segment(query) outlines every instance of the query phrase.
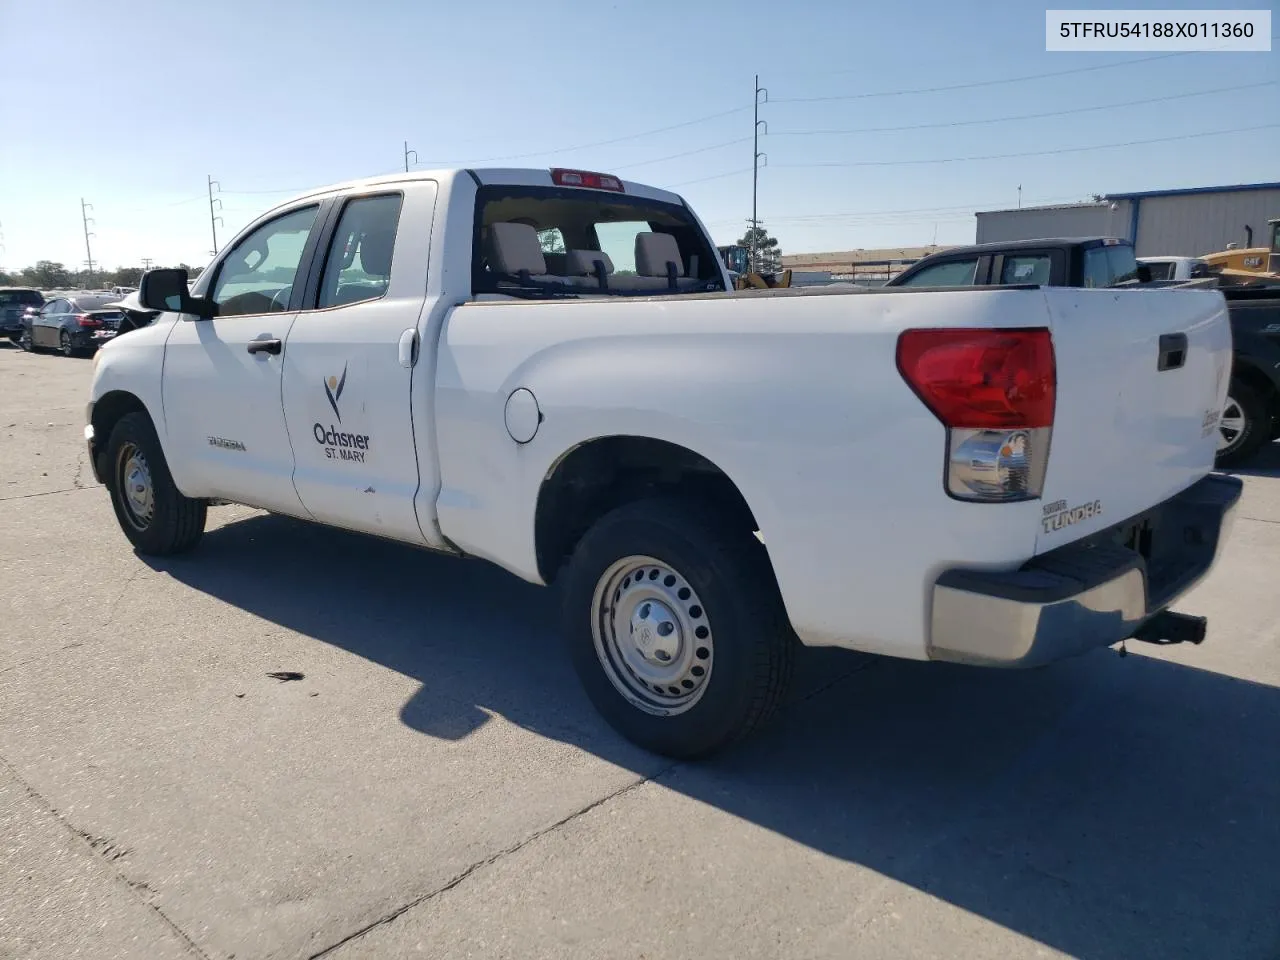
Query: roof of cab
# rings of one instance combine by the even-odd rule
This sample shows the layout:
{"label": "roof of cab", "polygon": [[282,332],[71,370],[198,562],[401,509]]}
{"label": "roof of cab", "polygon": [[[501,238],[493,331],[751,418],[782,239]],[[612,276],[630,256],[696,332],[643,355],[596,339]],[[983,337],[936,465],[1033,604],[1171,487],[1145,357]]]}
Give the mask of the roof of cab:
{"label": "roof of cab", "polygon": [[[399,172],[356,179],[318,187],[300,193],[276,206],[283,206],[308,198],[338,192],[348,192],[409,181],[428,180],[450,182],[460,177],[470,176],[478,185],[521,185],[555,187],[550,168],[492,168],[476,167]],[[619,178],[626,192],[622,195],[680,204],[684,202],[678,194],[647,185]],[[600,194],[613,195],[610,191],[596,190]],[[567,188],[589,190],[593,188]]]}

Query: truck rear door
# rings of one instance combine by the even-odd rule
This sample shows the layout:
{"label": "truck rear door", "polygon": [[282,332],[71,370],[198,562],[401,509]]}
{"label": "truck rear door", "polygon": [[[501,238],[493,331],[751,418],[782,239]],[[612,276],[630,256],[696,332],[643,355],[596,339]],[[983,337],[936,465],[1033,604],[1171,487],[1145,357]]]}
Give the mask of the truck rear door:
{"label": "truck rear door", "polygon": [[1218,424],[1226,394],[1232,359],[1232,340],[1225,302],[1220,292],[1206,290],[1045,288],[1056,364],[1057,395],[1036,552],[1044,552],[1138,514],[1186,488],[1212,470],[1218,441]]}
{"label": "truck rear door", "polygon": [[411,381],[418,348],[418,322],[425,301],[427,263],[437,190],[433,181],[415,180],[378,187],[339,199],[323,231],[302,308],[285,345],[283,396],[286,422],[295,453],[293,482],[306,509],[319,521],[415,543],[425,543],[413,506],[419,478],[411,400]]}

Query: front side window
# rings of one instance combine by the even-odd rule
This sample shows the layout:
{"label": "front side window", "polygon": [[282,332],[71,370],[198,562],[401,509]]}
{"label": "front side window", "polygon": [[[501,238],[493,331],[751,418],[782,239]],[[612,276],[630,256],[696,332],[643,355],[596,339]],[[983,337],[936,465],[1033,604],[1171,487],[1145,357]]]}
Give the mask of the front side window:
{"label": "front side window", "polygon": [[239,242],[220,263],[210,299],[218,306],[217,317],[239,316],[279,312],[287,309],[307,241],[318,211],[317,205],[290,212],[259,227]]}
{"label": "front side window", "polygon": [[321,308],[346,305],[380,298],[386,293],[389,283],[396,235],[403,199],[401,193],[353,199],[345,205],[329,247],[321,280],[318,303]]}
{"label": "front side window", "polygon": [[973,285],[976,275],[977,259],[973,258],[936,264],[925,268],[903,281],[901,285],[906,286],[933,287],[943,287]]}

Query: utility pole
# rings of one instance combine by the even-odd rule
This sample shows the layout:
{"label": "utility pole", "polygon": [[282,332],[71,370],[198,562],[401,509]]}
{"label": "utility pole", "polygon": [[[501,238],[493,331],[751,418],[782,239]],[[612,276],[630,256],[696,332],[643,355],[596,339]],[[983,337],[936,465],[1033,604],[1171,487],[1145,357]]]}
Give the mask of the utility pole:
{"label": "utility pole", "polygon": [[759,152],[758,147],[759,132],[761,124],[765,124],[765,130],[767,135],[767,122],[760,119],[758,108],[761,102],[760,95],[764,93],[764,102],[768,102],[768,91],[759,85],[759,74],[754,77],[753,108],[753,172],[751,234],[751,242],[749,248],[749,272],[756,272],[757,248],[757,233],[758,221],[757,208],[758,186],[758,172],[760,160],[764,156],[767,166],[767,156]]}
{"label": "utility pole", "polygon": [[153,258],[145,257],[140,259],[143,265],[143,269],[144,273],[150,269],[153,262]]}
{"label": "utility pole", "polygon": [[1018,194],[1018,205],[1019,210],[1021,208],[1022,192],[1022,187],[1020,183],[1017,188]]}
{"label": "utility pole", "polygon": [[87,203],[81,197],[82,218],[86,249],[86,264],[88,272],[88,284],[89,288],[93,288],[94,265],[91,250],[90,237],[94,235],[89,229],[89,224],[95,220],[87,216],[87,210],[92,208],[92,204]]}
{"label": "utility pole", "polygon": [[417,153],[409,148],[407,140],[404,140],[404,167],[406,172],[409,172],[410,164],[409,156],[412,154],[414,163],[420,162]]}
{"label": "utility pole", "polygon": [[221,217],[216,215],[216,211],[222,208],[221,200],[214,198],[214,187],[220,192],[220,183],[212,179],[211,175],[207,175],[212,236],[213,244],[211,255],[216,257],[218,250],[216,229],[218,223],[223,222]]}

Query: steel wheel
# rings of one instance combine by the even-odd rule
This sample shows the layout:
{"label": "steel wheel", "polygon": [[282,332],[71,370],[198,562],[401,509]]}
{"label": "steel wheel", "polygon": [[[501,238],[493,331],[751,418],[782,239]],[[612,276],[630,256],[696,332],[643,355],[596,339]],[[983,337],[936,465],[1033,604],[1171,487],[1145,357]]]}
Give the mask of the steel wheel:
{"label": "steel wheel", "polygon": [[74,350],[70,335],[66,330],[61,330],[59,340],[61,354],[65,357],[70,357],[74,355]]}
{"label": "steel wheel", "polygon": [[137,531],[145,531],[151,524],[155,510],[155,491],[150,467],[144,454],[134,443],[123,444],[117,456],[115,479],[125,518]]}
{"label": "steel wheel", "polygon": [[1221,452],[1229,449],[1239,442],[1245,431],[1247,421],[1245,411],[1239,402],[1229,394],[1225,402],[1219,425],[1219,438],[1217,450]]}
{"label": "steel wheel", "polygon": [[591,605],[591,621],[596,654],[610,682],[632,705],[654,716],[674,716],[690,710],[702,696],[711,673],[714,651],[712,632],[700,598],[684,578],[667,564],[648,556],[628,556],[611,565],[599,579]]}

